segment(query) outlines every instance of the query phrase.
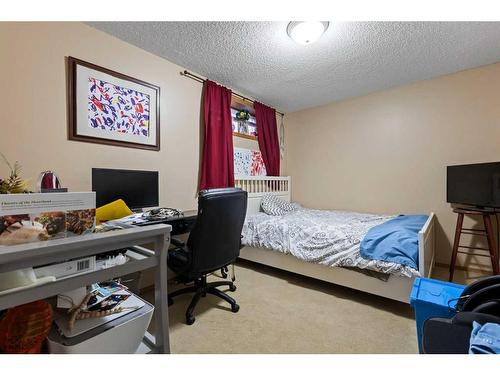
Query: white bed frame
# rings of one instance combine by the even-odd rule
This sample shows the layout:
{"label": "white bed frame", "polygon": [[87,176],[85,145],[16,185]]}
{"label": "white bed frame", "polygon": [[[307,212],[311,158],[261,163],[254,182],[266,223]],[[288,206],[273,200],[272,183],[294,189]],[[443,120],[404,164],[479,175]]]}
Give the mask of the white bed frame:
{"label": "white bed frame", "polygon": [[[412,286],[415,278],[402,277],[393,275],[385,282],[380,280],[349,269],[338,267],[329,267],[304,261],[290,255],[262,248],[246,247],[241,250],[240,258],[281,269],[336,284],[403,302],[408,303]],[[247,215],[259,212],[261,200],[264,194],[271,194],[276,195],[287,201],[291,199],[291,177],[251,176],[236,176],[234,185],[248,192],[248,198]],[[434,236],[435,228],[435,213],[430,213],[429,218],[419,233],[419,271],[422,276],[431,277],[434,264],[435,244]]]}

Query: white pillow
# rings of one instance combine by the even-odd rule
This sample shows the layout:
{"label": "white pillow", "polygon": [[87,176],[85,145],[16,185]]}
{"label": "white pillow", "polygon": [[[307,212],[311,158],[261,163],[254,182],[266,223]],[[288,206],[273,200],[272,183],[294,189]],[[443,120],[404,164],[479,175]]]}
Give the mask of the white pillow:
{"label": "white pillow", "polygon": [[290,203],[275,195],[267,194],[263,196],[261,203],[261,207],[264,212],[269,215],[278,216],[283,215],[290,212],[296,211],[301,206],[296,203]]}

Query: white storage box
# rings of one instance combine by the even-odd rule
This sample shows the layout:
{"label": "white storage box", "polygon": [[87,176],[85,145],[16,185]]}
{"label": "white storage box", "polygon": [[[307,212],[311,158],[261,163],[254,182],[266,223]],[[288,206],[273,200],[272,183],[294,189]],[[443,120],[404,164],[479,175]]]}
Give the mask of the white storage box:
{"label": "white storage box", "polygon": [[153,315],[154,307],[147,302],[132,294],[123,304],[128,306],[139,305],[143,305],[138,309],[133,311],[116,314],[117,317],[110,316],[98,319],[104,319],[104,323],[93,328],[89,328],[95,325],[97,319],[91,319],[77,321],[74,330],[78,334],[71,337],[61,324],[61,328],[57,328],[56,324],[53,325],[48,337],[48,343],[49,353],[62,354],[131,354],[135,353],[141,343]]}

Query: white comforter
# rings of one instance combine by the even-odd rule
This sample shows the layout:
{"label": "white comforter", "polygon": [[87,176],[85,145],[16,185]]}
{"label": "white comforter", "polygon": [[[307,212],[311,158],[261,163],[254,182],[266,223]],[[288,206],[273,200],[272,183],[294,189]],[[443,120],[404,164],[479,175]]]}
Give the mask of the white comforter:
{"label": "white comforter", "polygon": [[410,277],[414,275],[419,275],[418,270],[399,264],[376,260],[364,259],[360,254],[360,243],[370,228],[380,224],[392,218],[394,216],[387,216],[339,211],[315,210],[302,208],[296,211],[280,216],[274,216],[263,213],[258,213],[247,217],[243,229],[243,245],[255,247],[262,247],[292,255],[305,261],[331,266],[353,267],[375,271],[382,273]]}

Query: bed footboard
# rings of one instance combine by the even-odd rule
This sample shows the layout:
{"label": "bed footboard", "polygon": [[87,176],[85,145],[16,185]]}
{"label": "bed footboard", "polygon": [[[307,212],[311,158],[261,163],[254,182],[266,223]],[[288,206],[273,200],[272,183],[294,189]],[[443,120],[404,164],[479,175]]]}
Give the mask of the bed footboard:
{"label": "bed footboard", "polygon": [[418,236],[419,246],[419,270],[420,274],[424,277],[431,277],[435,259],[435,214],[431,212],[428,219],[422,228],[419,232]]}

